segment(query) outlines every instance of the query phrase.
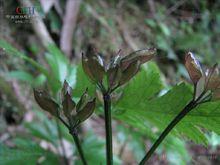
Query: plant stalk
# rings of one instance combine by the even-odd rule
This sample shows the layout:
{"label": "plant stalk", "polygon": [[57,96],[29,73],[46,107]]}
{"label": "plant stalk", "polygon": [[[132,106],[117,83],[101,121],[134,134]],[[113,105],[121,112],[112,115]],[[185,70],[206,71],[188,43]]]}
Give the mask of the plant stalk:
{"label": "plant stalk", "polygon": [[180,120],[184,118],[188,113],[189,112],[199,104],[195,103],[197,102],[193,100],[191,101],[190,101],[180,113],[174,118],[162,133],[160,136],[153,145],[144,157],[139,164],[140,165],[145,165],[148,160],[152,155],[157,148],[161,143],[174,127],[178,124]]}
{"label": "plant stalk", "polygon": [[62,139],[63,138],[61,129],[60,128],[58,119],[56,117],[56,122],[58,135],[61,147],[63,154],[63,162],[65,165],[69,165],[69,162],[66,156],[66,152]]}
{"label": "plant stalk", "polygon": [[105,93],[107,94],[103,94],[104,105],[105,121],[106,140],[106,153],[107,165],[111,165],[113,164],[113,160],[112,143],[112,132],[111,115],[111,98],[109,93]]}
{"label": "plant stalk", "polygon": [[70,131],[70,135],[71,134],[73,138],[77,149],[80,157],[83,164],[83,165],[87,165],[86,159],[85,159],[84,155],[80,142],[78,135],[78,132],[77,134],[76,129],[72,130],[74,131]]}

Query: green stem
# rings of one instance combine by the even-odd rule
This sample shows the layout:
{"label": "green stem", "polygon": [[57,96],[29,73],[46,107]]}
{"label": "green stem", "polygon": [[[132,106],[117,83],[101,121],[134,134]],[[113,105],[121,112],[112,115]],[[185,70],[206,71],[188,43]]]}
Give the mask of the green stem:
{"label": "green stem", "polygon": [[63,162],[65,165],[69,165],[69,162],[66,156],[66,152],[62,139],[63,138],[61,129],[59,125],[59,121],[56,117],[56,123],[57,127],[58,135],[60,142],[61,148],[64,156],[63,157]]}
{"label": "green stem", "polygon": [[113,164],[113,160],[112,143],[112,132],[111,115],[111,98],[109,93],[105,93],[107,94],[103,94],[104,105],[105,121],[106,140],[106,153],[107,165],[111,165]]}
{"label": "green stem", "polygon": [[144,165],[152,155],[157,148],[161,143],[174,127],[178,124],[180,120],[184,118],[188,113],[189,112],[199,104],[195,103],[197,102],[193,100],[191,101],[190,101],[182,111],[174,118],[162,133],[160,136],[153,145],[144,157],[139,164],[140,165]]}
{"label": "green stem", "polygon": [[86,159],[85,159],[84,155],[80,142],[78,135],[78,132],[77,134],[76,129],[72,130],[74,131],[70,131],[70,133],[72,136],[76,145],[76,147],[78,151],[80,157],[83,163],[83,165],[87,165]]}

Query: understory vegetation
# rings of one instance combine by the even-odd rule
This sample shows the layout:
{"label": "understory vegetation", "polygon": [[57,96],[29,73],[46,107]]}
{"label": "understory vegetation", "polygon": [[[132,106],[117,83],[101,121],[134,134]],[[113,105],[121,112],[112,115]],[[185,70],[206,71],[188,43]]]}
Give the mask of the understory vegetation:
{"label": "understory vegetation", "polygon": [[[147,163],[152,164],[220,164],[220,79],[218,68],[215,64],[220,62],[220,1],[192,1],[181,0],[177,1],[129,0],[111,0],[107,1],[99,0],[57,0],[52,1],[34,0],[8,0],[1,3],[2,10],[0,38],[0,165],[65,164],[118,164],[140,164],[144,164],[144,158],[149,159]],[[12,18],[11,15],[30,15],[29,11],[23,7],[34,7],[34,17],[25,19],[21,18]],[[169,125],[184,109],[188,111],[174,124]],[[164,137],[164,139],[157,140],[167,127],[171,128]],[[153,144],[158,141],[158,146]]]}

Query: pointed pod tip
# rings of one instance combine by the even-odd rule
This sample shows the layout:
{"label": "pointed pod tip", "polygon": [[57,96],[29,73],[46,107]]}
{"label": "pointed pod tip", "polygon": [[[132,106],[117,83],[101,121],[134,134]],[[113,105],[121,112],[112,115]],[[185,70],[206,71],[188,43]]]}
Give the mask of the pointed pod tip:
{"label": "pointed pod tip", "polygon": [[188,52],[185,56],[185,66],[189,74],[190,78],[194,84],[198,84],[197,83],[203,75],[204,74],[201,66],[199,61],[197,60],[192,52]]}
{"label": "pointed pod tip", "polygon": [[66,95],[64,94],[69,93],[71,96],[72,93],[72,89],[66,79],[65,79],[63,84],[62,91],[63,95]]}

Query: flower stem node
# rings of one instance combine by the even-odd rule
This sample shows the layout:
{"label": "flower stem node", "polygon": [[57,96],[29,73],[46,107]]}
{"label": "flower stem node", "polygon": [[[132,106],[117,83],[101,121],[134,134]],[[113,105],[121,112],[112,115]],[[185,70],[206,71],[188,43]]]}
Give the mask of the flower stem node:
{"label": "flower stem node", "polygon": [[[220,78],[218,66],[216,63],[213,67],[207,69],[203,69],[198,61],[193,54],[193,53],[190,52],[186,54],[185,59],[185,66],[194,85],[194,100],[198,100],[200,102],[205,102],[207,101],[220,99]],[[203,97],[199,97],[202,95],[203,95]],[[197,99],[200,98],[200,100]]]}
{"label": "flower stem node", "polygon": [[68,120],[69,128],[74,128],[74,129],[80,124],[87,119],[92,115],[95,109],[95,104],[96,100],[95,98],[91,98],[88,94],[88,89],[84,92],[80,99],[78,103],[76,104],[72,98],[72,89],[69,85],[65,79],[62,90],[62,104],[60,105],[55,102],[49,95],[46,91],[39,91],[35,89],[34,88],[34,93],[35,99],[41,108],[48,112],[52,115],[57,117],[62,120],[61,114],[63,114],[66,119]]}
{"label": "flower stem node", "polygon": [[156,53],[156,49],[154,48],[139,50],[131,53],[125,56],[121,56],[121,55],[122,54],[118,53],[113,57],[111,58],[109,62],[104,61],[104,60],[95,49],[90,46],[89,47],[86,53],[87,54],[82,54],[82,64],[84,71],[90,79],[92,82],[96,83],[103,93],[107,93],[106,92],[110,93],[114,91],[114,90],[128,82],[131,79],[137,74],[140,69],[141,64],[142,64],[150,60],[154,57]]}

